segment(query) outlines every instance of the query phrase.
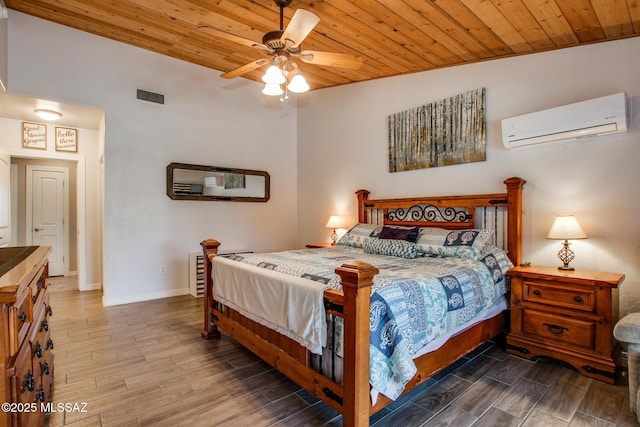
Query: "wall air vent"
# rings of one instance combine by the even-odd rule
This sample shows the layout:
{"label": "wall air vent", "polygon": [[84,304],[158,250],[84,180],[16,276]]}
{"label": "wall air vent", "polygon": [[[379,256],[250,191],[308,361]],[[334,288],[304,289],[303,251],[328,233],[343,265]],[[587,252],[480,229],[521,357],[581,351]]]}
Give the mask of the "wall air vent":
{"label": "wall air vent", "polygon": [[141,100],[160,104],[164,104],[164,95],[147,91],[141,89],[137,89],[137,99]]}

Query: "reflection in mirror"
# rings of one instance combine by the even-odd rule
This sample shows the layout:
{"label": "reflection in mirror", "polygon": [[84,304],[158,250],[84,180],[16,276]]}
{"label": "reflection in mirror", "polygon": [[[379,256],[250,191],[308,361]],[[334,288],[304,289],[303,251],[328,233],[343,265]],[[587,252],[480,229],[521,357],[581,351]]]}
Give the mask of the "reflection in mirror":
{"label": "reflection in mirror", "polygon": [[174,200],[208,200],[265,202],[269,200],[270,175],[266,172],[261,171],[227,168],[176,163],[172,163],[167,166],[167,195]]}

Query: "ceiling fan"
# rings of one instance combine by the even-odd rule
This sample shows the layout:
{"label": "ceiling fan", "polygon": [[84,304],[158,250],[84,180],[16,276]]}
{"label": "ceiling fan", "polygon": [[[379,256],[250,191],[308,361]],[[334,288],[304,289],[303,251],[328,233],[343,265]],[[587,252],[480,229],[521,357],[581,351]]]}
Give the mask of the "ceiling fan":
{"label": "ceiling fan", "polygon": [[[322,51],[302,50],[300,45],[318,23],[320,19],[316,14],[304,9],[298,9],[295,13],[285,30],[283,26],[283,9],[291,4],[292,0],[273,0],[280,9],[280,29],[268,32],[262,37],[262,44],[209,26],[198,26],[199,30],[223,39],[258,49],[271,57],[256,60],[222,74],[223,78],[230,79],[241,76],[253,70],[270,63],[272,64],[267,70],[263,79],[267,85],[262,92],[271,95],[282,95],[280,85],[288,81],[287,89],[296,92],[303,92],[309,89],[296,64],[291,58],[299,58],[302,62],[318,65],[354,69],[360,68],[362,61],[362,57],[354,55]],[[303,82],[301,87],[294,86],[294,80]],[[306,86],[306,90],[296,90]]]}

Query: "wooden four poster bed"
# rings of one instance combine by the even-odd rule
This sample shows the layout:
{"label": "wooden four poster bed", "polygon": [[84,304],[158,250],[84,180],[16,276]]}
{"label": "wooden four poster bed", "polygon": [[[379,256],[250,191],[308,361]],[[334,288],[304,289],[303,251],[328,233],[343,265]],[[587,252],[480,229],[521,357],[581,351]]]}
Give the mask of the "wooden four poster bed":
{"label": "wooden four poster bed", "polygon": [[[325,289],[321,295],[326,315],[342,318],[344,339],[342,381],[331,378],[320,372],[309,349],[297,341],[253,320],[216,298],[212,270],[220,243],[212,239],[202,241],[205,263],[204,327],[201,335],[206,339],[219,338],[222,330],[292,380],[341,413],[344,426],[368,426],[369,417],[391,402],[390,398],[380,393],[376,400],[371,398],[370,373],[370,318],[372,286],[379,269],[365,262],[351,261],[344,263],[335,269],[341,283],[341,289]],[[358,223],[390,226],[435,227],[451,230],[493,229],[493,243],[505,250],[511,263],[517,266],[521,261],[522,190],[525,180],[513,177],[504,181],[506,193],[459,196],[427,197],[371,200],[367,190],[358,190]],[[502,311],[450,337],[440,348],[413,359],[417,371],[404,387],[402,395],[488,340],[506,331],[507,311]],[[323,249],[308,249],[305,251],[320,251]],[[422,212],[420,216],[415,216],[414,211]]]}

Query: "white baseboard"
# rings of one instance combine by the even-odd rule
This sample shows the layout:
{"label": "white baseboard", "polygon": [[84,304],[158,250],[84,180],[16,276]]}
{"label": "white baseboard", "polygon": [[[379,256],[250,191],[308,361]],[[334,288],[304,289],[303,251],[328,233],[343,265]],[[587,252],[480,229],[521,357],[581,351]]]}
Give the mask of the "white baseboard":
{"label": "white baseboard", "polygon": [[107,300],[103,295],[102,305],[106,307],[111,306],[133,303],[177,296],[189,295],[189,288],[187,287],[181,289],[171,290],[133,296],[127,298],[119,299],[111,299]]}
{"label": "white baseboard", "polygon": [[102,289],[102,287],[101,283],[91,283],[93,284],[88,284],[80,291],[85,291],[98,290]]}

